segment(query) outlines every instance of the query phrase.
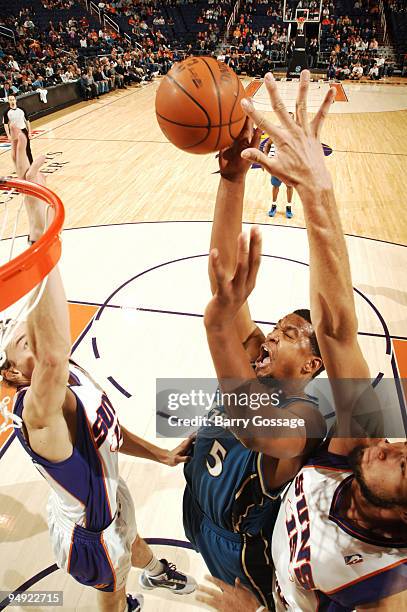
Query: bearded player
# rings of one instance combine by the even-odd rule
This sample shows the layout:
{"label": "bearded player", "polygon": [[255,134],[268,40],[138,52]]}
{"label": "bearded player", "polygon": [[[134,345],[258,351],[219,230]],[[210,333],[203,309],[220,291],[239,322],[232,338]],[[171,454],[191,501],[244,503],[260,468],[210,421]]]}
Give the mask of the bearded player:
{"label": "bearded player", "polygon": [[[265,79],[274,109],[284,130],[265,122],[265,128],[279,146],[279,156],[272,161],[253,148],[243,153],[245,158],[263,165],[270,173],[295,186],[304,206],[310,252],[310,270],[311,311],[323,359],[331,384],[336,406],[338,435],[308,460],[284,494],[272,537],[272,555],[275,568],[273,578],[274,601],[278,612],[286,610],[298,612],[370,610],[381,611],[407,609],[407,441],[392,443],[366,434],[355,436],[355,406],[358,410],[362,395],[359,387],[371,379],[369,370],[358,343],[357,324],[348,256],[330,176],[325,166],[316,119],[308,123],[306,99],[309,80],[308,70],[301,75],[300,123],[296,125],[290,118],[278,94],[276,83],[270,74]],[[221,591],[202,587],[201,599],[218,611],[251,612],[264,610],[250,592],[238,583],[232,587],[212,578]],[[246,285],[239,299],[245,299],[253,287],[258,249],[254,235],[249,252],[241,247],[241,260],[249,271],[239,286]],[[236,300],[235,282],[226,286],[227,277],[212,253],[212,262],[218,271],[219,287],[215,297],[221,295],[224,304]],[[257,125],[263,119],[249,103],[244,109]],[[328,94],[320,113],[326,115],[332,94]]]}

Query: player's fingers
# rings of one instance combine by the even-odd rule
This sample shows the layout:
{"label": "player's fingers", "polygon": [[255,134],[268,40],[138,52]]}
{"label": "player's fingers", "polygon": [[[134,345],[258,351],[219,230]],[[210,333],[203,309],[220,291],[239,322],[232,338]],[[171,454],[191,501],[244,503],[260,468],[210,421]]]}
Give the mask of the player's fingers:
{"label": "player's fingers", "polygon": [[209,266],[212,271],[216,281],[218,289],[222,291],[225,281],[226,276],[222,265],[220,261],[219,253],[217,249],[212,249],[209,256]]}
{"label": "player's fingers", "polygon": [[249,247],[247,239],[245,234],[241,233],[238,238],[237,252],[236,261],[235,274],[234,272],[233,282],[234,286],[239,289],[245,285],[248,273],[249,267]]}
{"label": "player's fingers", "polygon": [[284,182],[287,177],[286,177],[280,164],[276,158],[271,159],[262,152],[257,149],[250,148],[245,150],[241,154],[243,158],[250,160],[254,163],[258,163],[259,164],[272,175],[273,175],[279,178],[282,173],[284,177]]}
{"label": "player's fingers", "polygon": [[241,580],[238,578],[236,578],[235,581],[235,587],[239,589],[243,590],[249,593],[251,593],[250,589],[249,589],[245,586],[241,584]]}
{"label": "player's fingers", "polygon": [[266,87],[270,97],[272,107],[278,118],[282,126],[286,128],[291,128],[293,124],[292,120],[287,110],[285,105],[280,96],[278,91],[277,84],[272,73],[267,73],[265,76],[265,81]]}
{"label": "player's fingers", "polygon": [[46,156],[45,155],[41,155],[35,159],[28,170],[26,174],[26,179],[35,181],[43,164],[44,164],[46,160]]}
{"label": "player's fingers", "polygon": [[270,159],[261,151],[257,147],[255,148],[250,147],[250,148],[244,150],[241,154],[242,158],[243,158],[253,163],[257,163],[269,171],[269,169],[272,163]]}
{"label": "player's fingers", "polygon": [[308,117],[307,110],[307,99],[309,87],[310,79],[310,72],[307,70],[303,70],[300,76],[300,80],[297,98],[296,103],[296,120],[297,124],[301,126],[305,133],[309,133]]}
{"label": "player's fingers", "polygon": [[262,237],[259,228],[256,226],[252,228],[250,235],[249,258],[249,268],[247,278],[247,286],[250,291],[252,291],[255,285],[261,259]]}
{"label": "player's fingers", "polygon": [[220,611],[225,609],[221,607],[222,603],[217,599],[219,598],[208,597],[199,593],[197,593],[195,597],[196,601],[200,602],[206,605],[210,608],[214,610]]}
{"label": "player's fingers", "polygon": [[272,136],[274,141],[278,144],[281,140],[281,130],[276,126],[266,119],[263,113],[255,109],[253,103],[250,99],[246,98],[242,100],[241,105],[245,113],[250,116],[257,128],[265,131]]}
{"label": "player's fingers", "polygon": [[191,458],[187,456],[176,456],[174,459],[174,463],[177,465],[181,464],[179,463],[184,463],[189,462]]}
{"label": "player's fingers", "polygon": [[[231,586],[224,582],[222,580],[210,575],[205,575],[205,580],[214,584],[219,588],[222,592],[231,590],[232,588]],[[211,588],[212,593],[216,593],[217,592],[212,589]]]}
{"label": "player's fingers", "polygon": [[193,444],[194,440],[192,437],[189,437],[180,444],[177,448],[177,452],[181,454],[187,452]]}
{"label": "player's fingers", "polygon": [[252,134],[252,138],[250,142],[250,147],[258,149],[260,144],[262,134],[262,130],[260,128],[256,128]]}
{"label": "player's fingers", "polygon": [[311,127],[312,131],[316,137],[319,137],[320,135],[323,124],[335,99],[337,91],[335,87],[331,87],[327,93],[317,113],[311,123]]}
{"label": "player's fingers", "polygon": [[245,122],[240,134],[241,138],[249,142],[251,141],[253,130],[253,123],[252,119],[248,116],[246,116]]}

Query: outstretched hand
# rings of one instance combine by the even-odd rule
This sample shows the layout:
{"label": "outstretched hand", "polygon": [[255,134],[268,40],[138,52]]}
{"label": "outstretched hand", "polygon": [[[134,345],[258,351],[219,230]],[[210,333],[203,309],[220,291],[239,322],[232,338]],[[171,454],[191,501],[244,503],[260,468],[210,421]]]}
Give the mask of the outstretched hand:
{"label": "outstretched hand", "polygon": [[271,174],[275,176],[287,184],[294,186],[301,196],[301,191],[330,189],[332,185],[331,177],[326,167],[323,151],[320,140],[320,135],[323,124],[336,95],[336,88],[330,88],[313,120],[309,123],[307,111],[307,98],[311,73],[305,69],[301,74],[298,94],[296,104],[296,117],[295,121],[289,114],[279,94],[276,82],[272,74],[268,73],[265,78],[265,82],[270,98],[272,107],[280,122],[281,128],[275,125],[264,117],[262,113],[256,110],[251,100],[245,98],[242,102],[242,106],[246,113],[257,126],[261,126],[272,138],[276,145],[277,152],[273,159],[269,158],[257,148],[249,148],[241,152],[243,158],[251,163],[258,163]]}
{"label": "outstretched hand", "polygon": [[261,235],[258,227],[253,227],[250,233],[249,245],[244,234],[239,235],[237,248],[236,265],[232,278],[228,276],[221,261],[218,249],[212,249],[209,258],[209,265],[216,286],[213,296],[205,311],[204,322],[207,329],[213,329],[220,328],[232,322],[236,315],[251,293],[255,285],[261,257]]}
{"label": "outstretched hand", "polygon": [[202,585],[198,585],[198,593],[196,597],[197,600],[220,612],[255,612],[260,607],[257,598],[246,588],[240,584],[240,580],[236,577],[235,585],[231,586],[216,578],[211,576],[205,576],[206,580],[219,588],[217,589],[210,588]]}
{"label": "outstretched hand", "polygon": [[193,443],[195,436],[191,436],[185,440],[174,449],[167,452],[165,458],[162,463],[171,467],[175,467],[181,463],[185,463],[189,461],[191,457],[189,452]]}
{"label": "outstretched hand", "polygon": [[248,116],[239,135],[234,141],[230,147],[219,152],[219,161],[220,173],[222,177],[232,181],[243,179],[251,166],[251,162],[241,156],[242,151],[250,147],[255,148],[259,147],[262,131],[260,128],[253,129],[253,122]]}

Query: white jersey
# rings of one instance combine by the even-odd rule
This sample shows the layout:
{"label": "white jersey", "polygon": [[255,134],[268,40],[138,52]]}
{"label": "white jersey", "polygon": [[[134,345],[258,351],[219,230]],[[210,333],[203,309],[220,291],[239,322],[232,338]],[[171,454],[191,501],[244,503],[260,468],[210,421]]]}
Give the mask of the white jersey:
{"label": "white jersey", "polygon": [[273,533],[272,552],[275,569],[274,595],[277,611],[308,612],[351,612],[358,605],[374,602],[407,589],[407,542],[388,539],[353,524],[341,516],[341,506],[354,478],[345,457],[322,451],[303,467],[285,493]]}
{"label": "white jersey", "polygon": [[[117,507],[117,489],[119,480],[118,451],[122,441],[120,428],[115,410],[104,392],[90,377],[84,370],[70,363],[70,388],[77,398],[76,426],[76,440],[71,457],[61,462],[50,462],[33,452],[25,440],[21,430],[15,430],[22,445],[32,458],[35,466],[49,483],[56,495],[60,513],[70,521],[87,529],[97,531],[104,529],[115,518]],[[26,388],[17,393],[13,411],[20,417],[22,413]]]}

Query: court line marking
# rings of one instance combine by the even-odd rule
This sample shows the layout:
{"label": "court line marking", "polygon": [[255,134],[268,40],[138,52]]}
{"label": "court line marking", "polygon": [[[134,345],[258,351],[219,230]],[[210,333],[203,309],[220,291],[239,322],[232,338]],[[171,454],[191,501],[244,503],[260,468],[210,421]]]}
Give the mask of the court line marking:
{"label": "court line marking", "polygon": [[[151,83],[146,86],[147,87],[140,88],[123,95],[103,104],[96,104],[96,106],[85,112],[77,117],[68,120],[55,127],[44,129],[43,135],[56,130],[92,113],[105,108],[117,102],[142,91],[145,91]],[[80,101],[67,108],[72,108],[78,104],[84,104],[86,101]],[[8,149],[0,153],[0,156],[11,151],[11,149]],[[35,140],[39,137],[35,137],[31,140]],[[52,117],[53,112],[48,116]],[[81,110],[80,108],[75,110]]]}
{"label": "court line marking", "polygon": [[[187,259],[205,256],[206,255],[197,255],[172,261],[164,264],[160,264],[141,273],[124,283],[112,293],[102,306],[102,308],[91,320],[85,328],[73,346],[71,353],[73,353],[85,336],[95,320],[99,320],[101,314],[106,307],[121,307],[107,304],[107,301],[131,281],[146,273],[166,265]],[[59,569],[57,565],[55,563],[29,579],[12,593],[17,593],[26,590],[48,575]],[[384,328],[385,336],[379,335],[387,339],[386,354],[391,350],[391,341],[389,349],[389,340],[391,337],[387,325],[380,312],[377,308],[361,291],[354,288],[357,293],[368,302],[375,312]],[[176,540],[168,540],[157,538],[145,538],[146,542],[153,545],[158,544],[173,546],[179,546],[190,549],[194,549],[190,543]],[[403,396],[399,394],[399,398],[404,407],[401,411],[404,426],[407,428],[407,416],[405,412],[405,408]],[[283,257],[274,256],[266,254],[263,256],[285,260],[301,264],[309,267],[309,264],[299,261]],[[394,353],[392,356],[392,367],[395,380],[399,382],[399,376],[395,361]],[[399,246],[407,246],[399,244],[367,237],[344,234],[350,236],[372,240]],[[137,222],[113,224],[106,225],[121,225],[145,223],[182,222],[185,221],[159,221],[155,222]],[[0,459],[13,440],[15,436],[14,433],[8,441],[0,454]],[[9,605],[9,601],[5,598],[0,604],[0,611]],[[188,313],[176,313],[168,312],[168,314],[181,314],[202,317],[203,315]],[[70,300],[68,302],[77,303],[82,303],[90,305],[99,305],[96,303],[82,302]],[[68,228],[71,229],[87,229],[101,226],[87,226],[83,228]],[[290,226],[278,225],[284,227],[290,227],[293,229],[305,229],[303,228]],[[362,333],[361,331],[360,335],[378,335],[367,332]],[[150,311],[157,312],[156,310],[148,309],[139,309]],[[197,222],[191,220],[188,222]],[[264,223],[260,225],[269,225]],[[246,222],[251,225],[253,223]]]}
{"label": "court line marking", "polygon": [[[140,312],[147,312],[192,317],[203,318],[204,314],[185,312],[143,307],[132,307],[114,304],[106,304],[106,308],[128,310],[134,310]],[[99,307],[103,307],[103,303],[99,302],[94,302],[75,300],[70,300],[67,302],[83,305],[87,305]],[[363,336],[383,338],[387,337],[384,333],[382,334],[374,332],[368,332],[358,331],[358,335]],[[255,324],[259,324],[272,326],[276,325],[277,322],[261,320],[254,320]],[[389,331],[389,338],[394,339],[403,340],[407,341],[407,336],[392,335]],[[95,346],[94,351],[96,359],[100,357],[97,346]],[[97,340],[93,336],[92,342]]]}
{"label": "court line marking", "polygon": [[[9,592],[14,595],[24,592],[49,575],[60,569],[55,563],[54,563],[30,578],[14,590]],[[186,541],[168,538],[144,538],[145,542],[150,545],[154,545],[169,546],[187,549],[190,550],[194,550],[194,549],[191,543]],[[0,602],[0,611],[11,605],[7,597]],[[133,568],[137,570],[138,568]]]}
{"label": "court line marking", "polygon": [[[111,223],[95,225],[80,226],[65,228],[63,232],[81,229],[92,229],[100,227],[111,227],[127,225],[133,225],[167,223],[203,223],[212,224],[213,220],[193,220],[170,220],[148,221],[124,222]],[[242,221],[242,224],[247,225],[256,225],[270,227],[280,227],[299,230],[306,231],[306,228],[301,226],[288,225],[275,223],[256,222]],[[357,238],[365,240],[369,240],[385,244],[407,248],[407,244],[404,244],[371,237],[344,233],[345,236]],[[23,234],[15,238],[27,237],[27,234]],[[6,238],[5,240],[10,240],[10,238]]]}
{"label": "court line marking", "polygon": [[[88,325],[85,331],[81,336],[81,341],[95,321],[99,321],[105,309],[108,305],[111,299],[125,287],[142,276],[156,270],[166,266],[185,261],[208,256],[207,252],[206,254],[201,254],[183,257],[158,264],[141,272],[127,280],[114,290],[101,306]],[[383,317],[378,309],[372,301],[359,289],[353,287],[353,290],[363,298],[373,310],[380,322],[384,332],[384,338],[386,341],[386,354],[391,356],[392,343],[387,325]],[[305,262],[282,256],[262,254],[262,256],[298,264],[309,268],[309,264]],[[115,381],[112,384],[127,398],[132,395]],[[381,371],[375,376],[378,383],[384,375]],[[402,415],[402,419],[407,425],[407,416]],[[407,409],[403,404],[400,408],[402,413]],[[93,351],[96,359],[100,358],[100,354]]]}
{"label": "court line marking", "polygon": [[[38,140],[50,141],[85,142],[108,143],[115,142],[122,143],[151,144],[163,144],[170,145],[173,144],[169,141],[143,140],[133,139],[105,139],[83,138],[62,138],[57,137],[45,138],[42,135]],[[332,149],[333,152],[337,152],[355,154],[385,155],[390,156],[407,156],[407,153],[394,153],[370,151],[360,151],[348,150]]]}

